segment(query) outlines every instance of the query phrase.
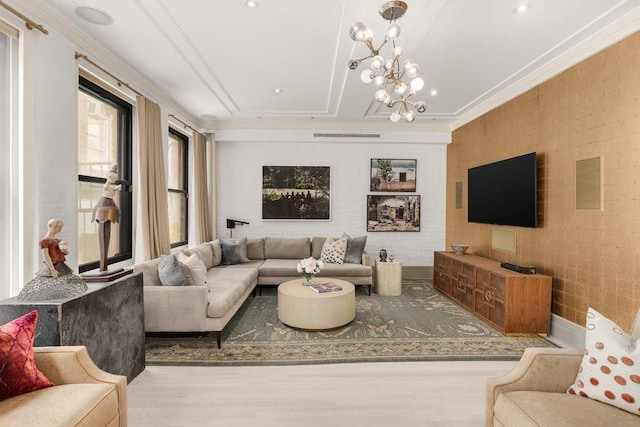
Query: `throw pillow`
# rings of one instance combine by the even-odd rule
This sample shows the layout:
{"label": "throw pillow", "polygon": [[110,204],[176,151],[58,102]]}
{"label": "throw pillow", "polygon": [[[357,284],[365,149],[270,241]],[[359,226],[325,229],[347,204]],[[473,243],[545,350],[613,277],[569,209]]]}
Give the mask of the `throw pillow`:
{"label": "throw pillow", "polygon": [[29,313],[0,326],[0,401],[15,396],[55,385],[36,367],[33,348],[38,312],[34,310]]}
{"label": "throw pillow", "polygon": [[188,269],[191,276],[193,280],[193,284],[196,285],[201,286],[206,284],[207,270],[204,264],[196,252],[188,256],[181,252],[178,255],[178,261],[184,265]]}
{"label": "throw pillow", "polygon": [[331,238],[330,237],[326,239],[322,249],[321,256],[321,260],[326,263],[337,264],[343,264],[346,252],[347,246],[347,240],[345,237],[337,239]]}
{"label": "throw pillow", "polygon": [[188,268],[178,261],[174,255],[161,255],[158,265],[158,275],[163,286],[188,286],[193,284],[193,280]]}
{"label": "throw pillow", "polygon": [[247,263],[251,261],[247,257],[247,239],[248,238],[244,237],[235,241],[224,239],[220,239],[220,242],[222,250],[222,265],[228,265]]}
{"label": "throw pillow", "polygon": [[352,238],[348,234],[344,233],[343,235],[347,240],[347,246],[346,253],[344,259],[344,263],[349,263],[362,264],[362,255],[364,251],[366,244],[367,236],[361,236]]}
{"label": "throw pillow", "polygon": [[574,384],[568,388],[567,393],[579,395],[612,405],[640,416],[640,340],[633,339],[616,324],[593,309],[589,308],[586,321],[586,334],[585,353]]}
{"label": "throw pillow", "polygon": [[217,239],[212,242],[211,243],[213,255],[213,263],[212,267],[214,267],[220,265],[222,261],[222,253],[220,241]]}
{"label": "throw pillow", "polygon": [[210,243],[203,243],[193,248],[184,249],[180,252],[182,252],[189,256],[196,253],[201,260],[207,269],[212,268],[214,263],[214,257],[213,248]]}

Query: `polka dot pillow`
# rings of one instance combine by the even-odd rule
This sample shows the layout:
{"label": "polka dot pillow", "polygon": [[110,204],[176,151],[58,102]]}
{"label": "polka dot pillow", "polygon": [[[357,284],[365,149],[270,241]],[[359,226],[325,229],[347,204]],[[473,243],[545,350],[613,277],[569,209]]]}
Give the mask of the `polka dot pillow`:
{"label": "polka dot pillow", "polygon": [[586,332],[585,353],[574,384],[568,388],[567,393],[579,395],[612,405],[640,416],[640,340],[633,339],[616,324],[591,308],[589,308],[586,321]]}
{"label": "polka dot pillow", "polygon": [[326,239],[321,252],[321,260],[326,263],[337,264],[343,264],[347,248],[347,237],[336,239],[330,237]]}

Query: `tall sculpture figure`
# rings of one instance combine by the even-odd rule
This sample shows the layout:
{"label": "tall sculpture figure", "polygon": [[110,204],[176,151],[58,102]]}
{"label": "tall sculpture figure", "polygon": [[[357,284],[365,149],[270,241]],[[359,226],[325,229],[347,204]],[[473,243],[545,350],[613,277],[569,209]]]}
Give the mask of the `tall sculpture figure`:
{"label": "tall sculpture figure", "polygon": [[114,165],[108,173],[106,181],[103,187],[102,197],[95,206],[93,213],[92,222],[95,221],[99,223],[98,235],[100,255],[100,272],[107,272],[107,267],[108,251],[110,242],[111,230],[111,223],[118,223],[120,218],[120,212],[118,207],[113,199],[117,191],[121,191],[121,184],[115,184],[118,177],[118,170],[117,165]]}

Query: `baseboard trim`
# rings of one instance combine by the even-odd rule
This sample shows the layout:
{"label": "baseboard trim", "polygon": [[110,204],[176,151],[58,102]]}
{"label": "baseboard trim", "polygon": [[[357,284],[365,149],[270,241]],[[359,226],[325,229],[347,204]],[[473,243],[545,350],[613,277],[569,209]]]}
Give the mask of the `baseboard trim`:
{"label": "baseboard trim", "polygon": [[433,266],[403,266],[402,271],[402,279],[414,279],[433,278]]}
{"label": "baseboard trim", "polygon": [[584,348],[585,344],[585,328],[579,325],[565,319],[557,315],[553,314],[551,316],[551,330],[548,339],[555,344],[564,348]]}

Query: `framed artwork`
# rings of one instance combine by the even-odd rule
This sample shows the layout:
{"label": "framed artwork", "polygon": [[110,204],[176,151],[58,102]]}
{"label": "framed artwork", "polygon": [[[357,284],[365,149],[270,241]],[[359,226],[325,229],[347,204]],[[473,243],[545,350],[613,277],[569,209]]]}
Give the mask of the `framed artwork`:
{"label": "framed artwork", "polygon": [[368,195],[367,200],[367,232],[387,231],[394,232],[409,232],[420,231],[420,195]]}
{"label": "framed artwork", "polygon": [[407,192],[416,192],[416,175],[417,159],[371,159],[370,187],[370,191]]}
{"label": "framed artwork", "polygon": [[262,183],[262,219],[267,220],[330,220],[330,200],[331,168],[327,166],[263,166]]}

